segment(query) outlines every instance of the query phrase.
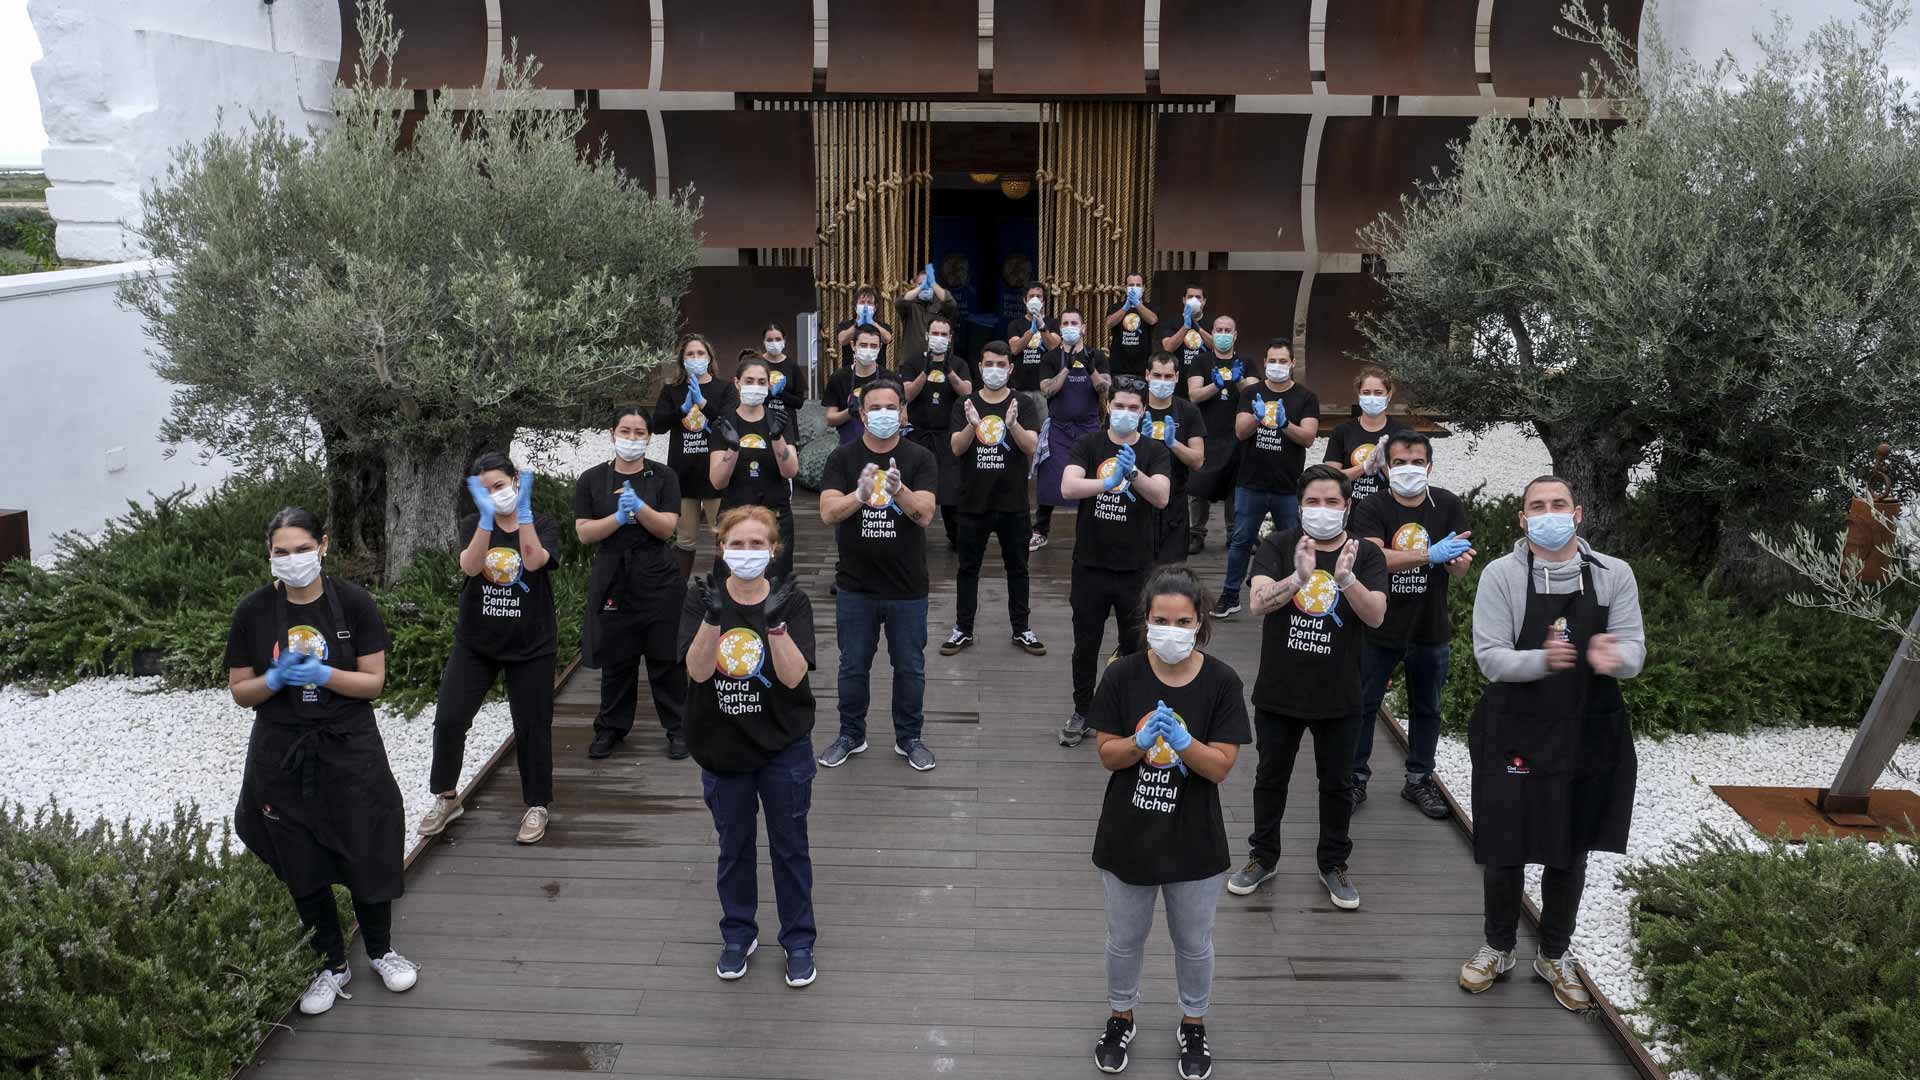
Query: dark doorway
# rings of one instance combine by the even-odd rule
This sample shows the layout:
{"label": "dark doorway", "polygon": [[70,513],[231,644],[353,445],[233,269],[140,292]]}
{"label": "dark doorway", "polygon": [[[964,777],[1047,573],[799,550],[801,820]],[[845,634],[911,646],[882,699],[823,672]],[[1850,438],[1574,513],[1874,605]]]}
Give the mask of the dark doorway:
{"label": "dark doorway", "polygon": [[932,126],[933,189],[930,209],[933,258],[941,284],[954,294],[961,310],[955,345],[962,356],[973,360],[986,342],[1002,337],[1008,323],[1021,309],[1024,287],[1037,277],[1039,197],[1032,184],[1038,160],[1038,128],[1034,123],[940,122]]}

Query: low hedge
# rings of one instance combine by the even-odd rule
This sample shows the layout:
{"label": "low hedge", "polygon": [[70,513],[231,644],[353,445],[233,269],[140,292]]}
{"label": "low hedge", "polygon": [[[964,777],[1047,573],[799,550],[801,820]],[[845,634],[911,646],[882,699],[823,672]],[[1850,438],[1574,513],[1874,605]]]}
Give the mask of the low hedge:
{"label": "low hedge", "polygon": [[1799,845],[1776,840],[1755,851],[1746,841],[1705,830],[1670,860],[1635,867],[1622,874],[1621,885],[1637,893],[1630,912],[1635,933],[1634,960],[1648,987],[1642,1011],[1654,1023],[1653,1035],[1677,1049],[1670,1064],[1711,1080],[1880,1080],[1920,1076],[1920,866],[1911,846],[1816,838]]}
{"label": "low hedge", "polygon": [[23,1077],[205,1078],[226,1076],[249,1054],[318,967],[284,887],[259,860],[243,856],[224,825],[202,821],[195,810],[177,810],[171,823],[115,827],[103,821],[85,827],[55,806],[34,811],[0,807],[0,1035],[0,1075]]}
{"label": "low hedge", "polygon": [[[233,610],[242,597],[269,579],[263,528],[274,512],[287,505],[324,506],[324,484],[317,466],[298,462],[268,474],[231,478],[203,498],[186,489],[131,508],[94,539],[71,533],[58,540],[62,558],[52,571],[17,561],[0,568],[0,683],[40,678],[59,685],[96,675],[132,673],[137,658],[154,662],[169,687],[214,688],[226,686],[225,644]],[[416,559],[391,587],[372,581],[350,556],[330,557],[327,572],[365,585],[372,591],[394,640],[388,655],[388,684],[381,703],[412,713],[432,703],[452,640],[463,578],[453,552],[430,552]],[[563,657],[578,648],[590,552],[578,542],[571,527],[572,477],[536,478],[534,503],[561,522],[560,566],[552,575]]]}

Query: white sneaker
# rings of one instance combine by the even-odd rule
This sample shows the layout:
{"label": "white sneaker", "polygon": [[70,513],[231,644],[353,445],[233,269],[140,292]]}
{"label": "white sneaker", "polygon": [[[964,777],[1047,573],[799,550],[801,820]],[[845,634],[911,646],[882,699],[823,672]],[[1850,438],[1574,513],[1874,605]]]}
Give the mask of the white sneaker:
{"label": "white sneaker", "polygon": [[396,952],[388,951],[383,957],[370,961],[372,968],[380,975],[385,986],[391,992],[403,992],[412,988],[417,983],[419,966]]}
{"label": "white sneaker", "polygon": [[318,1015],[329,1011],[334,1005],[337,998],[352,998],[344,989],[351,977],[350,970],[335,972],[330,969],[323,969],[315,977],[299,1000],[299,1011],[306,1015]]}
{"label": "white sneaker", "polygon": [[464,809],[454,796],[436,795],[431,807],[418,824],[417,833],[424,838],[440,834],[453,821],[464,814]]}
{"label": "white sneaker", "polygon": [[549,819],[549,810],[542,805],[528,808],[516,835],[517,843],[524,845],[537,843],[544,837]]}

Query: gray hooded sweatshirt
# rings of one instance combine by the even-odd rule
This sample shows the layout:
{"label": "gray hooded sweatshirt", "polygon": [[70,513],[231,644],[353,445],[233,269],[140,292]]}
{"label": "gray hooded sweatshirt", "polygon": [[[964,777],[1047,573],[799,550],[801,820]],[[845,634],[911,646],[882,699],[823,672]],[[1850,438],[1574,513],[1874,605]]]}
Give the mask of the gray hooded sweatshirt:
{"label": "gray hooded sweatshirt", "polygon": [[1474,655],[1480,669],[1489,681],[1515,683],[1536,681],[1549,675],[1544,642],[1520,642],[1530,588],[1546,594],[1574,593],[1583,589],[1582,565],[1591,564],[1596,601],[1610,610],[1607,631],[1617,639],[1623,662],[1615,678],[1632,678],[1642,671],[1646,655],[1645,635],[1636,578],[1627,562],[1595,552],[1583,537],[1577,540],[1577,555],[1554,565],[1535,557],[1531,584],[1528,580],[1527,539],[1521,538],[1511,552],[1491,562],[1482,573],[1475,598],[1473,625]]}

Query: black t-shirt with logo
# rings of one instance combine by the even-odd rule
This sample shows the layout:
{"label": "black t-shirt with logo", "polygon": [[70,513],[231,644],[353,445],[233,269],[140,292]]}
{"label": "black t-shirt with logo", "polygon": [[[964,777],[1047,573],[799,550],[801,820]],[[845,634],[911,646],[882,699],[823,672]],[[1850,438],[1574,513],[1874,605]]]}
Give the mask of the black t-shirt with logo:
{"label": "black t-shirt with logo", "polygon": [[650,431],[670,434],[667,465],[677,476],[681,497],[692,499],[714,498],[718,494],[712,486],[709,471],[709,457],[714,442],[710,428],[712,420],[732,413],[737,403],[736,389],[731,383],[715,378],[699,386],[706,403],[696,406],[692,412],[681,412],[689,388],[686,382],[670,383],[665,386],[656,405]]}
{"label": "black t-shirt with logo", "polygon": [[[501,661],[523,661],[557,652],[557,624],[549,572],[560,563],[559,526],[550,516],[536,511],[531,526],[550,559],[539,570],[525,571],[522,566],[520,538],[524,525],[512,532],[493,529],[480,573],[466,578],[461,597],[455,637],[481,655]],[[458,536],[470,539],[478,526],[478,514],[470,514],[460,523]]]}
{"label": "black t-shirt with logo", "polygon": [[[639,523],[625,522],[597,545],[590,573],[589,602],[595,609],[605,600],[612,585],[617,606],[623,597],[629,605],[664,592],[677,593],[681,585],[676,560],[669,550],[670,539],[659,538]],[[621,485],[627,484],[648,507],[663,513],[679,513],[681,494],[676,474],[656,463],[646,462],[640,473],[627,474],[616,471],[612,462],[602,462],[584,471],[577,480],[572,510],[576,519],[595,520],[611,517],[617,510]],[[616,583],[614,579],[624,573],[624,578]]]}
{"label": "black t-shirt with logo", "polygon": [[[685,735],[693,760],[712,773],[746,773],[758,769],[795,742],[810,737],[815,721],[815,701],[808,676],[793,688],[785,687],[776,674],[763,602],[743,605],[727,594],[716,669],[707,681],[691,683],[690,706]],[[812,671],[816,660],[813,612],[807,596],[797,588],[781,613],[789,635]],[[698,582],[689,582],[679,620],[678,653],[685,657],[706,614]]]}
{"label": "black t-shirt with logo", "polygon": [[[899,376],[880,364],[871,375],[860,375],[851,367],[843,367],[829,376],[822,402],[826,407],[849,409],[852,414],[839,431],[841,445],[850,444],[864,434],[865,429],[860,409],[860,397],[866,386],[877,380],[884,378],[899,382]],[[908,417],[902,416],[903,428]]]}
{"label": "black t-shirt with logo", "polygon": [[751,505],[760,505],[775,508],[788,505],[791,497],[791,483],[780,475],[773,448],[772,430],[774,414],[769,411],[756,421],[746,421],[736,413],[729,418],[739,437],[738,455],[729,483],[721,492],[721,509]]}
{"label": "black t-shirt with logo", "polygon": [[1180,329],[1172,352],[1179,362],[1176,394],[1184,398],[1189,395],[1188,378],[1197,375],[1207,378],[1210,367],[1209,361],[1213,359],[1211,332],[1198,325]]}
{"label": "black t-shirt with logo", "polygon": [[[1205,879],[1231,868],[1218,785],[1186,767],[1162,739],[1136,767],[1110,772],[1093,848],[1093,863],[1128,884],[1147,886]],[[1252,740],[1242,681],[1228,664],[1204,653],[1200,671],[1186,686],[1166,686],[1157,675],[1146,652],[1121,657],[1106,669],[1089,709],[1088,724],[1094,730],[1131,738],[1164,701],[1197,742],[1243,745]]]}
{"label": "black t-shirt with logo", "polygon": [[[1043,377],[1042,366],[1048,351],[1044,336],[1033,331],[1031,321],[1023,317],[1009,321],[1007,329],[1007,340],[1014,353],[1011,357],[1013,372],[1010,382],[1014,389],[1025,392],[1038,392]],[[1058,326],[1056,319],[1042,319],[1045,331],[1057,334]]]}
{"label": "black t-shirt with logo", "polygon": [[[925,529],[906,513],[906,509],[882,490],[876,491],[883,481],[878,475],[863,493],[863,507],[836,526],[838,558],[835,583],[839,590],[884,599],[914,599],[929,595]],[[871,463],[883,474],[892,458],[900,468],[904,488],[918,492],[934,491],[937,483],[937,463],[928,449],[901,437],[893,449],[879,454],[868,448],[864,439],[835,448],[825,466],[821,489],[850,494],[859,488],[859,475]]]}
{"label": "black t-shirt with logo", "polygon": [[1109,329],[1108,355],[1113,374],[1117,376],[1126,375],[1145,380],[1149,360],[1156,347],[1153,338],[1155,326],[1148,323],[1138,307],[1127,311],[1124,301],[1107,308],[1105,317],[1111,317],[1114,313],[1126,310],[1126,314]]}
{"label": "black t-shirt with logo", "polygon": [[[318,657],[338,670],[359,670],[359,659],[388,650],[391,641],[376,603],[365,589],[333,577],[326,577],[322,595],[306,605],[288,601],[282,609],[281,583],[273,582],[252,592],[237,606],[230,627],[224,662],[227,668],[251,668],[255,675],[264,675],[284,649],[290,648]],[[373,722],[373,702],[334,693],[325,687],[289,685],[254,708],[258,719],[286,724]],[[344,626],[335,621],[333,601],[337,601]]]}
{"label": "black t-shirt with logo", "polygon": [[[857,335],[850,335],[840,347],[841,368],[850,368],[854,362],[853,348]],[[891,344],[884,339],[878,345],[879,350],[876,360],[879,367],[886,368]],[[856,326],[854,318],[847,318],[834,325],[834,334],[836,338],[843,331]],[[892,328],[877,319],[877,314],[872,326],[876,329],[885,329],[889,335],[893,334]]]}
{"label": "black t-shirt with logo", "polygon": [[[1184,445],[1194,438],[1206,439],[1207,433],[1206,424],[1198,406],[1181,397],[1173,397],[1167,409],[1157,409],[1149,402],[1145,408],[1151,427],[1142,433],[1164,444],[1166,418],[1171,415],[1174,421],[1176,440]],[[1171,498],[1183,497],[1190,471],[1169,448],[1171,484]]]}
{"label": "black t-shirt with logo", "polygon": [[[1348,531],[1364,540],[1379,539],[1388,550],[1425,552],[1431,543],[1470,528],[1462,500],[1449,491],[1430,486],[1417,507],[1404,507],[1389,490],[1380,491],[1353,509]],[[1443,565],[1428,564],[1390,574],[1388,611],[1381,627],[1368,631],[1368,639],[1386,645],[1449,643],[1452,631],[1447,599],[1449,575]]]}
{"label": "black t-shirt with logo", "polygon": [[[949,421],[952,430],[962,429],[969,423],[965,414],[965,403],[971,400],[981,421],[975,428],[973,443],[958,457],[961,471],[959,510],[968,513],[1025,512],[1028,504],[1027,484],[1030,458],[1014,441],[1004,421],[1009,405],[1021,398],[1010,391],[998,404],[988,402],[977,389],[970,397],[955,401]],[[1023,403],[1020,420],[1023,427],[1031,420]]]}
{"label": "black t-shirt with logo", "polygon": [[[1356,713],[1361,707],[1361,667],[1364,624],[1335,585],[1333,575],[1341,550],[1316,551],[1317,567],[1309,586],[1263,620],[1261,662],[1252,698],[1255,707],[1301,719],[1336,718]],[[1294,553],[1303,532],[1296,529],[1273,533],[1255,551],[1251,574],[1280,581],[1295,575]],[[1388,577],[1383,553],[1363,540],[1358,546],[1353,571],[1358,582],[1370,590],[1385,591]]]}
{"label": "black t-shirt with logo", "polygon": [[936,356],[926,352],[903,363],[900,375],[903,387],[919,376],[922,370],[927,371],[927,378],[919,393],[907,406],[908,420],[916,431],[948,431],[952,408],[958,397],[948,384],[951,377],[971,382],[970,370],[966,362],[950,352]]}
{"label": "black t-shirt with logo", "polygon": [[[1307,418],[1318,418],[1320,405],[1316,395],[1296,381],[1285,392],[1276,392],[1264,382],[1240,389],[1237,412],[1256,416],[1257,425],[1251,438],[1245,440],[1237,480],[1239,486],[1256,491],[1283,493],[1296,493],[1300,475],[1305,465],[1306,446],[1287,438],[1279,421],[1282,407],[1286,425],[1296,424]],[[1256,398],[1265,406],[1265,414],[1255,413]]]}
{"label": "black t-shirt with logo", "polygon": [[1094,373],[1108,373],[1108,358],[1099,350],[1082,348],[1069,353],[1063,348],[1049,351],[1044,357],[1040,369],[1040,376],[1043,381],[1051,379],[1060,373],[1063,363],[1069,367],[1068,376],[1060,391],[1048,399],[1048,415],[1056,420],[1067,421],[1084,420],[1100,412],[1097,399],[1090,403],[1091,412],[1073,412],[1068,391],[1078,385],[1091,390],[1091,380]]}
{"label": "black t-shirt with logo", "polygon": [[787,412],[791,417],[797,417],[806,400],[806,390],[804,373],[796,360],[783,354],[776,360],[769,360],[770,394],[767,404],[771,407]]}
{"label": "black t-shirt with logo", "polygon": [[1238,363],[1241,367],[1240,377],[1245,375],[1244,364],[1238,354],[1223,359],[1207,349],[1190,363],[1184,364],[1178,384],[1185,389],[1189,379],[1196,377],[1210,383],[1217,371],[1224,384],[1218,393],[1207,399],[1195,403],[1216,441],[1227,441],[1234,433],[1233,417],[1238,410],[1239,399],[1242,392],[1233,369]]}
{"label": "black t-shirt with logo", "polygon": [[[1349,419],[1336,426],[1329,434],[1324,461],[1347,467],[1362,466],[1375,451],[1380,440],[1392,434],[1407,430],[1402,424],[1389,420],[1386,428],[1378,432],[1370,432],[1361,427],[1359,419]],[[1356,508],[1377,491],[1387,490],[1385,460],[1377,473],[1357,475],[1352,481],[1351,500]]]}
{"label": "black t-shirt with logo", "polygon": [[[1074,563],[1095,568],[1122,571],[1142,570],[1152,566],[1156,539],[1155,507],[1130,487],[1112,490],[1079,500]],[[1107,430],[1086,434],[1073,444],[1068,464],[1081,466],[1087,479],[1103,479],[1114,471],[1120,446],[1112,441]],[[1132,444],[1137,472],[1147,476],[1170,476],[1171,453],[1163,444],[1141,436]]]}

